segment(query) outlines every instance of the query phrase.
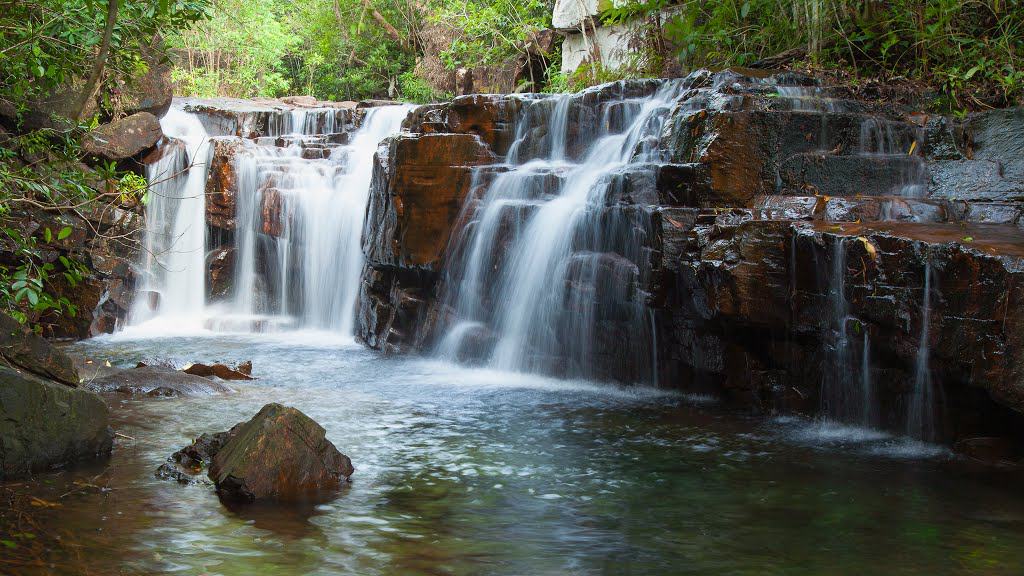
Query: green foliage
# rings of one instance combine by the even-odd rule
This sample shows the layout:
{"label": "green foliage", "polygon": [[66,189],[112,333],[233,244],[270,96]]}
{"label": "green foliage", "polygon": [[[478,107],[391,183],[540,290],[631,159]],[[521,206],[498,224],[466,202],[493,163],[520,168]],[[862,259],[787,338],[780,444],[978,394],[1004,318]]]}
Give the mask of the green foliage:
{"label": "green foliage", "polygon": [[404,100],[417,103],[428,103],[437,100],[438,96],[430,85],[424,80],[416,75],[410,70],[401,74],[399,78],[399,83],[401,98]]}
{"label": "green foliage", "polygon": [[[0,243],[5,261],[0,267],[0,308],[23,322],[35,322],[44,314],[77,314],[75,306],[63,294],[78,287],[88,269],[72,256],[74,227],[67,222],[85,222],[84,218],[67,219],[64,215],[100,209],[97,205],[109,202],[138,201],[148,187],[143,177],[119,171],[114,163],[87,168],[79,142],[81,135],[99,124],[96,116],[84,122],[52,115],[77,116],[77,109],[66,104],[90,99],[95,87],[108,117],[120,86],[148,69],[142,50],[159,59],[166,56],[152,39],[159,33],[171,33],[206,17],[210,0],[120,0],[105,59],[100,60],[108,5],[105,0],[0,0],[0,209]],[[52,114],[47,122],[34,122],[60,128],[27,129],[26,112]],[[85,79],[100,61],[105,72],[92,87]]]}
{"label": "green foliage", "polygon": [[[73,0],[0,0],[0,74],[1,98],[17,108],[28,100],[79,87],[85,71],[90,69],[101,41],[106,13],[106,2]],[[113,31],[107,66],[112,71],[129,77],[146,68],[139,51],[140,46],[149,44],[154,34],[188,25],[204,17],[208,7],[207,0],[161,0],[157,1],[121,0],[118,21]],[[107,75],[107,81],[113,81],[116,74]]]}
{"label": "green foliage", "polygon": [[291,82],[286,78],[283,57],[299,45],[301,40],[281,22],[281,12],[287,5],[270,0],[216,0],[209,19],[189,28],[185,28],[167,36],[168,43],[179,51],[178,65],[173,72],[173,79],[178,83],[181,93],[202,96],[227,96],[242,97],[283,95],[292,89]]}
{"label": "green foliage", "polygon": [[850,0],[732,0],[717,2],[649,0],[629,3],[603,12],[602,19],[608,23],[618,23],[655,14],[669,15],[659,30],[684,68],[742,66],[790,52],[797,62],[814,66],[847,68],[858,74],[891,77],[899,76],[920,80],[940,89],[939,108],[951,110],[1013,104],[1024,98],[1024,3],[1020,0],[893,0],[877,2],[858,2]]}
{"label": "green foliage", "polygon": [[421,103],[439,98],[425,80],[412,73],[424,50],[422,35],[441,31],[448,47],[439,55],[448,69],[505,64],[522,55],[532,35],[549,26],[551,0],[426,0],[420,3],[403,0],[295,0],[287,5],[264,0],[216,0],[210,20],[169,38],[177,50],[173,75],[182,95],[254,97],[302,92],[327,100],[355,100],[367,98],[398,98]]}
{"label": "green foliage", "polygon": [[550,26],[551,5],[542,0],[480,0],[473,2],[453,0],[439,0],[431,3],[432,13],[429,19],[439,25],[455,29],[460,32],[449,48],[441,53],[441,59],[449,69],[480,66],[501,65],[523,51],[532,35]]}

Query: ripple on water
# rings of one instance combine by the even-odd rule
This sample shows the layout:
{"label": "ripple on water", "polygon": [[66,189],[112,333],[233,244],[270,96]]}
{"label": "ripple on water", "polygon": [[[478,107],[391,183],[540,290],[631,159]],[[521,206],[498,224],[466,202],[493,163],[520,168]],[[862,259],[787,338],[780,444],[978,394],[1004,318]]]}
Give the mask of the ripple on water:
{"label": "ripple on water", "polygon": [[[238,384],[239,392],[228,397],[114,402],[115,428],[136,440],[122,443],[97,481],[114,489],[110,493],[78,495],[53,521],[90,537],[89,545],[77,550],[97,573],[326,574],[678,574],[682,568],[696,574],[861,574],[873,566],[887,566],[893,573],[934,574],[1010,573],[1024,562],[1024,535],[1015,524],[978,522],[976,517],[1024,516],[1024,499],[1014,485],[960,478],[950,483],[938,467],[927,465],[930,448],[869,431],[799,419],[781,419],[765,423],[704,408],[712,400],[641,387],[626,387],[458,367],[415,358],[386,358],[347,343],[309,334],[130,339],[125,335],[76,344],[74,350],[124,367],[146,358],[175,363],[252,360],[257,380]],[[333,442],[353,459],[357,473],[337,501],[307,510],[227,511],[208,487],[184,487],[154,479],[153,470],[172,452],[200,433],[226,429],[273,400],[295,406],[323,424]],[[962,556],[960,550],[985,550],[981,560]],[[50,488],[57,498],[67,487],[55,485]],[[74,473],[59,477],[58,484],[76,479]]]}

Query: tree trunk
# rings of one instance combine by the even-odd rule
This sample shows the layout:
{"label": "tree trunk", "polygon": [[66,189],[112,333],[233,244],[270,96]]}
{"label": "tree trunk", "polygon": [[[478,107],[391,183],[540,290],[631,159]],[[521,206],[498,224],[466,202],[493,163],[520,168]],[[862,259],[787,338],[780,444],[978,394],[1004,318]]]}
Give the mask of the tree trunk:
{"label": "tree trunk", "polygon": [[375,9],[370,0],[363,0],[363,4],[370,12],[373,17],[388,34],[390,36],[398,43],[403,43],[404,39],[398,30],[387,21],[380,12]]}
{"label": "tree trunk", "polygon": [[81,93],[75,108],[75,120],[82,120],[90,99],[94,98],[98,90],[102,75],[109,52],[112,33],[118,17],[119,0],[107,0],[107,15],[99,52],[93,65],[91,72]]}

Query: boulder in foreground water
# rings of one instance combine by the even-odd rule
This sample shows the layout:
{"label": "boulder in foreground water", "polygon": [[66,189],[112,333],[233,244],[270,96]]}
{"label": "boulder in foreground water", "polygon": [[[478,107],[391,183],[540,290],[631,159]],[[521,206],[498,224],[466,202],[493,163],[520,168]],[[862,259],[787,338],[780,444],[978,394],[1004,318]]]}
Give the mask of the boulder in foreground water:
{"label": "boulder in foreground water", "polygon": [[256,416],[232,430],[233,434],[212,459],[208,476],[216,484],[218,495],[225,501],[243,503],[258,501],[273,501],[290,503],[323,501],[331,498],[354,471],[350,459],[339,451],[326,437],[324,428],[297,409],[273,403],[265,405]]}

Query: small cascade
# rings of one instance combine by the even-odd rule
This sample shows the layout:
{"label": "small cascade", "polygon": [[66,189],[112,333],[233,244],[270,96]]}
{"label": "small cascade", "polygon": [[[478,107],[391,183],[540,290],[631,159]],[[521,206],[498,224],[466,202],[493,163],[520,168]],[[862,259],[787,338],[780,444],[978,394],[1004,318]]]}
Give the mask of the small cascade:
{"label": "small cascade", "polygon": [[[833,239],[832,250],[833,254],[832,267],[829,276],[829,295],[833,340],[828,355],[828,368],[824,371],[821,389],[821,411],[826,417],[847,423],[868,426],[875,425],[873,387],[871,379],[870,348],[869,335],[858,318],[850,315],[848,300],[845,295],[845,282],[847,271],[847,258],[843,236],[836,235]],[[857,356],[856,340],[851,337],[851,333],[861,336],[859,363]]]}
{"label": "small cascade", "polygon": [[875,412],[875,399],[874,388],[871,371],[870,336],[868,330],[863,330],[862,348],[861,357],[861,393],[862,403],[861,424],[868,426],[873,426],[877,424],[878,418]]}
{"label": "small cascade", "polygon": [[[908,131],[906,123],[898,123],[875,116],[864,119],[861,125],[858,153],[862,157],[887,164],[889,170],[895,172],[893,179],[894,185],[889,195],[909,198],[922,198],[926,197],[928,176],[924,161],[916,152],[924,138],[919,129]],[[891,208],[883,207],[887,212]]]}
{"label": "small cascade", "polygon": [[372,173],[372,159],[380,141],[397,132],[410,107],[394,106],[369,109],[361,127],[346,145],[327,146],[322,130],[333,130],[333,115],[324,115],[329,121],[303,110],[293,111],[289,123],[296,132],[279,137],[260,138],[240,152],[235,160],[238,179],[235,245],[236,251],[234,293],[215,322],[220,329],[264,331],[282,328],[318,328],[351,335],[362,257],[360,238]]}
{"label": "small cascade", "polygon": [[[586,94],[524,99],[513,144],[507,158],[507,170],[496,175],[478,202],[467,202],[466,228],[458,234],[441,302],[451,314],[436,351],[442,357],[454,360],[472,358],[496,369],[548,373],[571,377],[653,381],[655,368],[651,366],[653,331],[643,292],[649,267],[646,259],[649,215],[641,218],[642,207],[618,204],[614,198],[617,180],[624,171],[645,170],[663,160],[656,141],[666,115],[680,90],[678,84],[669,82],[651,97],[618,98],[595,105],[597,122],[576,122],[574,114],[593,113],[582,104]],[[538,128],[544,128],[543,142],[535,141]]]}
{"label": "small cascade", "polygon": [[210,148],[207,132],[197,117],[173,107],[160,121],[164,134],[175,139],[164,145],[168,147],[162,158],[148,167],[146,176],[150,186],[148,203],[146,207],[146,227],[143,258],[140,268],[140,290],[129,316],[129,324],[139,324],[159,317],[175,318],[178,323],[199,324],[205,303],[205,256],[206,252],[205,189],[210,160]]}
{"label": "small cascade", "polygon": [[803,112],[810,111],[816,112],[831,113],[839,112],[842,108],[837,101],[826,96],[820,86],[776,86],[777,96],[788,105],[791,110]]}
{"label": "small cascade", "polygon": [[907,412],[907,433],[911,436],[928,442],[936,439],[935,411],[936,405],[935,392],[929,365],[929,350],[931,303],[931,264],[926,260],[924,272],[924,283],[922,299],[922,317],[919,344],[916,356],[913,388]]}

